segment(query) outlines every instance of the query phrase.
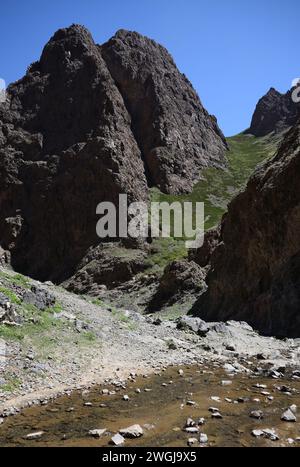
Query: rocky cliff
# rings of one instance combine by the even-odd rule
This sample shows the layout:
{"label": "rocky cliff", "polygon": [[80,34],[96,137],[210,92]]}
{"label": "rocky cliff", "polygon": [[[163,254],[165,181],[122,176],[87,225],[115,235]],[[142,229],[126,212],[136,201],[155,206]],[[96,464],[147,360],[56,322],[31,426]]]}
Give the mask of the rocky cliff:
{"label": "rocky cliff", "polygon": [[32,64],[24,77],[8,88],[7,101],[0,105],[0,244],[15,269],[39,279],[49,279],[59,282],[71,276],[89,250],[99,243],[95,230],[97,220],[96,207],[100,201],[113,201],[117,206],[119,193],[128,193],[129,201],[148,200],[148,186],[153,184],[167,192],[177,192],[189,190],[202,167],[210,165],[224,166],[226,144],[214,118],[208,115],[188,80],[180,74],[167,51],[156,43],[136,33],[121,31],[105,45],[97,46],[89,33],[83,26],[74,25],[69,28],[57,31],[44,48],[40,60]]}
{"label": "rocky cliff", "polygon": [[293,88],[286,93],[284,95],[273,88],[270,89],[259,101],[254,112],[249,130],[246,131],[256,136],[264,136],[272,132],[279,133],[287,129],[295,124],[300,115],[299,109],[299,105],[293,101],[292,96]]}
{"label": "rocky cliff", "polygon": [[[208,290],[200,297],[192,311],[205,320],[245,320],[263,333],[270,335],[300,337],[300,189],[297,175],[300,170],[300,122],[287,133],[274,158],[259,166],[249,181],[246,189],[233,200],[229,206],[228,213],[223,217],[219,239],[214,234],[214,241],[205,243],[205,253],[198,255],[202,262],[210,261],[210,271],[207,277]],[[209,243],[211,248],[206,248]]]}

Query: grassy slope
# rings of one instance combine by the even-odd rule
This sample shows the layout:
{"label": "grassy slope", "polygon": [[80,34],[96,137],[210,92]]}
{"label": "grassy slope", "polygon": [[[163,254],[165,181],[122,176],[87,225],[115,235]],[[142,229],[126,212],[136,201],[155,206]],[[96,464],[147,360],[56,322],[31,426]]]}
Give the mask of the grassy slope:
{"label": "grassy slope", "polygon": [[[231,200],[244,186],[257,165],[267,158],[272,156],[276,149],[277,141],[269,137],[257,138],[251,135],[240,134],[236,136],[228,138],[230,150],[227,155],[228,161],[228,167],[225,171],[212,168],[206,169],[201,173],[201,181],[195,185],[193,192],[190,194],[177,196],[165,195],[154,188],[152,192],[152,201],[166,201],[170,202],[177,201],[205,202],[205,228],[208,229],[218,224],[222,216],[227,209],[227,205]],[[154,253],[149,260],[150,265],[162,267],[174,259],[186,256],[186,250],[183,242],[175,239],[156,239],[154,242]]]}

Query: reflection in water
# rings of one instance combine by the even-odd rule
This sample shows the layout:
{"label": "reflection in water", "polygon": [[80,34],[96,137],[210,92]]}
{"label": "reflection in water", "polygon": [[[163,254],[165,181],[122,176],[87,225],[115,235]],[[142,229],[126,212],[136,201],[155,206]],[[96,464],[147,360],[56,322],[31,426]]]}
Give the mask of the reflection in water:
{"label": "reflection in water", "polygon": [[[107,446],[112,435],[121,429],[137,423],[144,427],[144,436],[136,440],[126,440],[125,446],[169,447],[176,446],[186,447],[188,438],[196,436],[184,432],[183,428],[188,417],[195,419],[203,417],[207,420],[199,431],[208,435],[208,446],[260,446],[289,445],[288,439],[294,439],[297,446],[296,438],[300,436],[300,423],[287,423],[280,420],[284,410],[293,404],[300,405],[300,382],[295,380],[277,380],[240,374],[231,377],[222,370],[199,367],[185,367],[183,376],[178,375],[178,369],[171,368],[159,375],[154,375],[148,378],[137,378],[135,382],[127,382],[126,389],[110,386],[104,386],[111,391],[115,391],[114,395],[102,395],[102,387],[95,387],[89,392],[79,392],[59,398],[46,406],[33,407],[25,410],[19,415],[7,418],[0,428],[0,446]],[[256,439],[251,435],[252,429],[275,428],[281,440],[276,442],[261,438]],[[107,428],[107,434],[98,440],[88,436],[88,430]],[[40,439],[30,441],[23,439],[26,434],[43,430],[43,435]],[[261,410],[265,417],[261,420],[250,418],[250,411]],[[211,406],[218,408],[223,417],[222,419],[213,418],[209,410]],[[283,385],[291,387],[291,394],[280,391],[278,387]],[[222,380],[232,380],[232,384],[226,383],[221,384]],[[129,396],[129,402],[122,399],[125,394]],[[187,401],[195,402],[195,405],[188,405]],[[262,385],[267,387],[254,387]]]}

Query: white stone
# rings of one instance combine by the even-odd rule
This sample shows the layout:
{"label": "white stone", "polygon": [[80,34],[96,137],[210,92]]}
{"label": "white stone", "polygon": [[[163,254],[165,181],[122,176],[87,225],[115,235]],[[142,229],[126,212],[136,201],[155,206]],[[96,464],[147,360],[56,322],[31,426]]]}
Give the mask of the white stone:
{"label": "white stone", "polygon": [[143,436],[144,432],[141,426],[137,424],[131,426],[120,430],[119,433],[125,438],[138,438],[142,436]]}

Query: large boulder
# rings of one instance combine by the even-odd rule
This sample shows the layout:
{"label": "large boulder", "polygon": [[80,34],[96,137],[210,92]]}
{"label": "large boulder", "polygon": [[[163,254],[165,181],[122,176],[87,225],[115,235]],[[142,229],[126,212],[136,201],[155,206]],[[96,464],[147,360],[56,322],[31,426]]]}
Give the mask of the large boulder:
{"label": "large boulder", "polygon": [[246,189],[231,202],[228,212],[223,218],[219,243],[214,250],[210,262],[210,270],[206,279],[208,287],[207,291],[200,297],[193,308],[192,312],[207,321],[221,320],[225,321],[230,319],[246,321],[264,334],[282,336],[300,337],[300,185],[297,177],[300,172],[300,122],[288,132],[274,158],[259,166],[249,181]]}

